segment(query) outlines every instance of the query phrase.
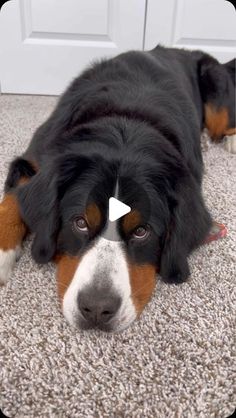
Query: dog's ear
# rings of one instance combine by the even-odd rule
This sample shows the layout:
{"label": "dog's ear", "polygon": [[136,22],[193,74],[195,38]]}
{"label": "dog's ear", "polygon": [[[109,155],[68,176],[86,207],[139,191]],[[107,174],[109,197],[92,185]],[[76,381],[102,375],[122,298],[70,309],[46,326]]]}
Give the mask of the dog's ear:
{"label": "dog's ear", "polygon": [[169,224],[169,228],[166,235],[162,251],[160,267],[160,274],[164,281],[171,283],[180,283],[186,281],[190,273],[187,257],[192,250],[203,243],[205,237],[210,229],[212,221],[203,201],[199,188],[194,179],[188,179],[188,182],[181,184],[175,196],[176,203],[171,215],[171,219]]}
{"label": "dog's ear", "polygon": [[51,260],[55,253],[57,244],[57,237],[60,225],[59,203],[68,187],[81,173],[86,171],[91,165],[96,163],[84,156],[80,156],[71,154],[67,155],[54,160],[47,166],[45,165],[41,171],[34,175],[28,183],[20,186],[16,191],[20,207],[21,215],[24,222],[35,235],[32,247],[32,255],[36,262],[41,263],[46,263]]}
{"label": "dog's ear", "polygon": [[46,169],[35,174],[28,183],[21,186],[16,191],[18,200],[20,205],[21,217],[29,228],[35,235],[32,247],[32,255],[36,262],[41,263],[45,263],[52,259],[56,249],[56,241],[59,224],[59,220],[57,196],[57,188],[56,184],[57,180],[57,173],[53,172],[52,167],[47,167]]}

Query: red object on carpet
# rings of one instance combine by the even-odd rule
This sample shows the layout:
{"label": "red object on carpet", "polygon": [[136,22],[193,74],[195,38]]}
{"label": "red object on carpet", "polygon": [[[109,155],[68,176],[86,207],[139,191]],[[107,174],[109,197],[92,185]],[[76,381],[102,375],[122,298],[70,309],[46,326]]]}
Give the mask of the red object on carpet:
{"label": "red object on carpet", "polygon": [[215,221],[213,221],[213,224],[211,229],[203,244],[207,244],[218,239],[226,237],[226,236],[228,232],[226,226]]}

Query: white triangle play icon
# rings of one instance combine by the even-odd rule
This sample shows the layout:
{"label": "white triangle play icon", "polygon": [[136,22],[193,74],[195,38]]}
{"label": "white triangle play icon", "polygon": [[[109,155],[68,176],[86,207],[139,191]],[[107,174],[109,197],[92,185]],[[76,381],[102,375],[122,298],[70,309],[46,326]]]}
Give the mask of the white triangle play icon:
{"label": "white triangle play icon", "polygon": [[131,211],[131,208],[127,205],[113,197],[112,196],[109,200],[109,220],[112,222],[120,218]]}

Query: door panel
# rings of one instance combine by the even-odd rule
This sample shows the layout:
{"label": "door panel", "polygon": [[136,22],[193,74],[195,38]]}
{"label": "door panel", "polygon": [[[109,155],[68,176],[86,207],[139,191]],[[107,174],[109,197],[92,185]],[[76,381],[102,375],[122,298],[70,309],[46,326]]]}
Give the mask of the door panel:
{"label": "door panel", "polygon": [[234,7],[229,3],[223,0],[201,0],[195,1],[183,0],[179,0],[176,15],[174,37],[174,41],[177,43],[182,43],[194,40],[201,43],[205,41],[209,41],[213,45],[217,44],[221,41],[223,41],[227,47],[229,41],[236,41],[236,13]]}
{"label": "door panel", "polygon": [[233,58],[236,56],[236,13],[232,4],[223,0],[169,0],[164,3],[162,0],[148,0],[146,28],[145,45],[145,49],[151,49],[159,43],[170,46],[204,50],[224,62]]}
{"label": "door panel", "polygon": [[0,75],[1,91],[9,93],[60,94],[74,77],[96,58],[109,57],[130,49],[143,49],[143,43],[146,0],[32,0],[11,0],[2,7],[0,15]]}
{"label": "door panel", "polygon": [[[25,3],[25,7],[29,12],[29,16],[31,17],[32,31],[38,33],[45,34],[46,37],[48,32],[53,35],[59,34],[77,35],[79,30],[79,34],[90,35],[107,35],[107,31],[109,8],[108,0],[59,0],[27,0]],[[71,12],[75,10],[75,14]]]}

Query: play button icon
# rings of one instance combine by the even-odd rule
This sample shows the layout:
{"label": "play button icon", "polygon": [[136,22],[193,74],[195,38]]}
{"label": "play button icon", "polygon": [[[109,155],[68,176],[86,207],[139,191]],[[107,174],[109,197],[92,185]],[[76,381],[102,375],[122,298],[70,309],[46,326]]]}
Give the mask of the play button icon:
{"label": "play button icon", "polygon": [[131,208],[127,205],[113,197],[112,196],[109,200],[109,219],[112,223],[113,222],[125,215],[131,211]]}

